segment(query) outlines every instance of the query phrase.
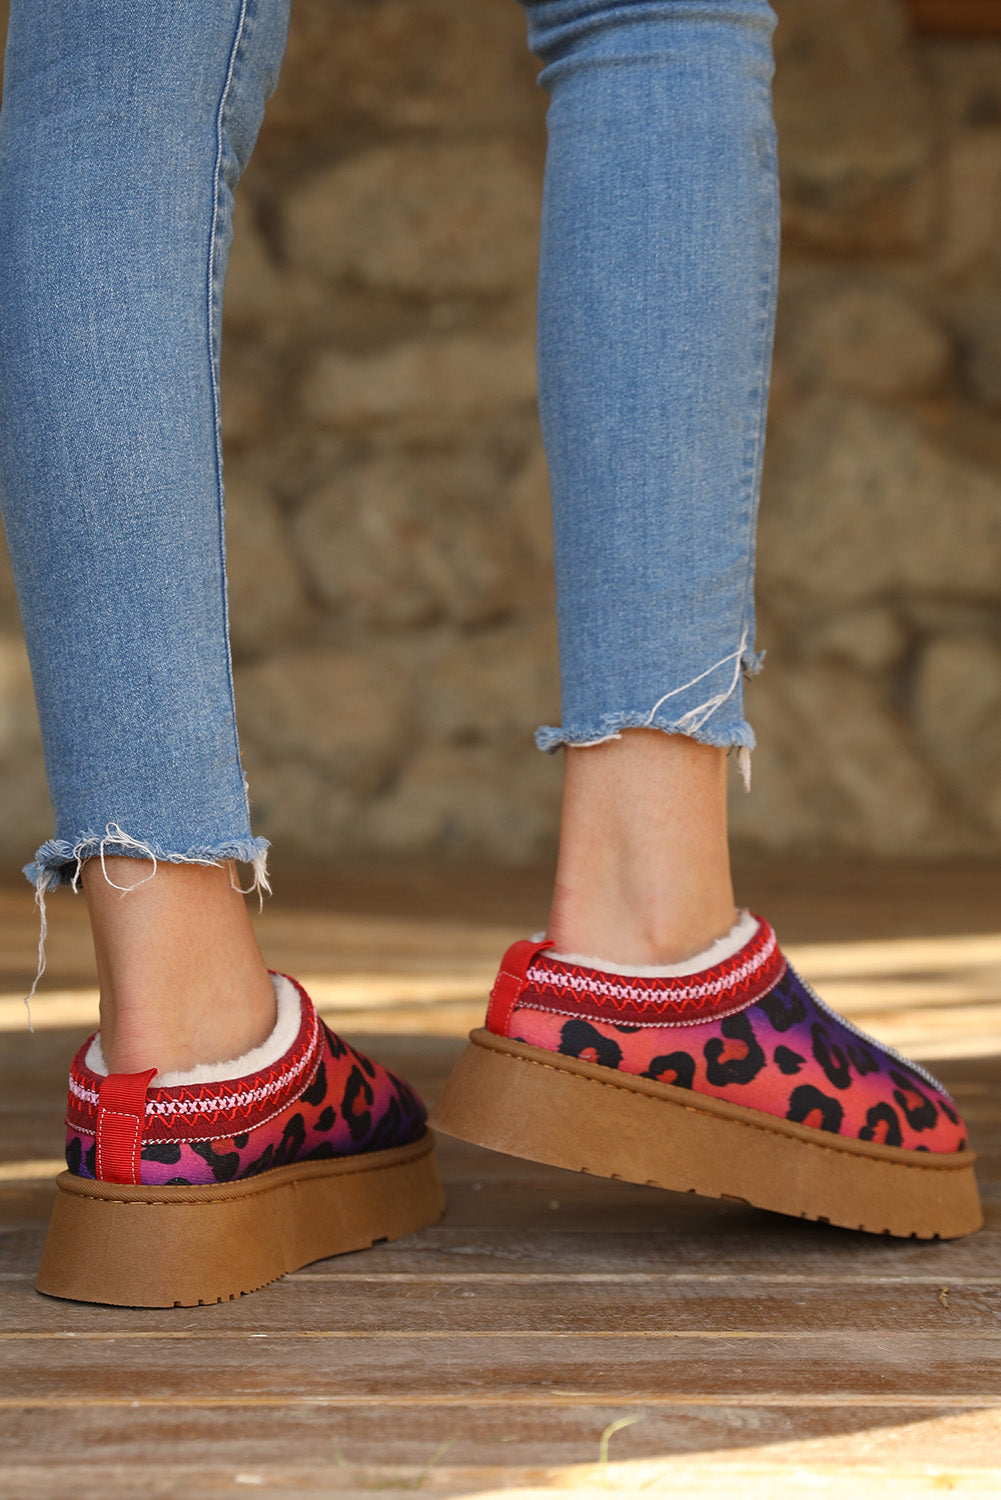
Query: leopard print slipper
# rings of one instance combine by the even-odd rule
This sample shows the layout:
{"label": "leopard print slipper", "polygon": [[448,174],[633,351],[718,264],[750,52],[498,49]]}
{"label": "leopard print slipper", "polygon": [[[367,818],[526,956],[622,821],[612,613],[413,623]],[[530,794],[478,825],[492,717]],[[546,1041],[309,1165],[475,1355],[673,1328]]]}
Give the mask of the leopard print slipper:
{"label": "leopard print slipper", "polygon": [[524,940],[508,949],[492,992],[485,1027],[474,1032],[432,1115],[431,1125],[443,1132],[520,1157],[613,1178],[735,1201],[799,1217],[895,1236],[955,1237],[977,1230],[983,1221],[965,1126],[951,1098],[932,1076],[832,1012],[784,958],[769,923],[756,917],[753,934],[736,953],[700,972],[653,976],[647,971],[609,972],[547,952],[550,943]]}
{"label": "leopard print slipper", "polygon": [[96,1038],[89,1038],[75,1057],[70,1073],[65,1172],[57,1179],[57,1194],[36,1285],[47,1294],[83,1301],[142,1307],[207,1304],[245,1293],[309,1262],[400,1236],[438,1220],[444,1205],[423,1105],[408,1085],[345,1043],[324,1025],[305,990],[285,976],[274,976],[292,1009],[293,1042],[276,1062],[241,1077],[163,1087],[151,1086],[157,1071],[104,1075],[94,1069]]}

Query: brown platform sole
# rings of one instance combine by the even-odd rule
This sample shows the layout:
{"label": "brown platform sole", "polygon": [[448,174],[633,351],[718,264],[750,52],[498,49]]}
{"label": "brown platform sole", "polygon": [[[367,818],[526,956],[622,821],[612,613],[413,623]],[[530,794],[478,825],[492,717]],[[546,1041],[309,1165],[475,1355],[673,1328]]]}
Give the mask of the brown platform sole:
{"label": "brown platform sole", "polygon": [[346,1158],[308,1162],[277,1168],[244,1181],[199,1187],[148,1187],[95,1182],[62,1172],[36,1283],[39,1292],[86,1302],[141,1307],[190,1306],[227,1300],[253,1290],[312,1261],[371,1246],[376,1240],[392,1240],[434,1223],[444,1211],[444,1198],[434,1157],[434,1137],[429,1132],[411,1145]]}
{"label": "brown platform sole", "polygon": [[925,1238],[962,1236],[983,1226],[972,1151],[946,1155],[913,1152],[839,1137],[689,1091],[501,1038],[483,1029],[473,1032],[430,1119],[436,1129],[469,1142],[542,1163],[666,1189],[735,1201],[793,1216],[892,1236]]}

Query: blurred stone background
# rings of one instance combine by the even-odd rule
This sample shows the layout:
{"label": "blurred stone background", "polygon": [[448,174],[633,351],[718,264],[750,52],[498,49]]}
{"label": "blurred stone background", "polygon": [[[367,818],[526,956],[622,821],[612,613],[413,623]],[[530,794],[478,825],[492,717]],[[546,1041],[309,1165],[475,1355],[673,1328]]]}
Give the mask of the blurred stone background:
{"label": "blurred stone background", "polygon": [[[559,718],[545,467],[534,408],[533,289],[545,111],[515,0],[295,0],[286,67],[240,196],[227,299],[224,400],[233,632],[242,733],[257,827],[290,856],[421,855],[530,860],[554,846],[560,762],[533,749],[533,727]],[[916,33],[903,0],[778,0],[776,105],[782,161],[785,250],[759,547],[759,645],[769,653],[765,672],[746,687],[757,736],[752,794],[733,793],[736,841],[745,851],[922,854],[998,852],[1001,823],[1001,41]],[[7,573],[0,580],[0,771],[5,789],[0,855],[20,862],[50,829],[28,675]]]}

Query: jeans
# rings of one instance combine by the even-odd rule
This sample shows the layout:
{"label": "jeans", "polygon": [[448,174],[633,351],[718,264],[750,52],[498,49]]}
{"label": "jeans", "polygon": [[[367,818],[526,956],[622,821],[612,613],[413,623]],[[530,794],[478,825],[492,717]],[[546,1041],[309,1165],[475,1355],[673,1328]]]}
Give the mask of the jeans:
{"label": "jeans", "polygon": [[[284,53],[289,0],[159,0],[12,0],[0,134],[0,501],[31,660],[56,827],[26,871],[42,888],[72,878],[82,859],[104,852],[184,862],[263,860],[266,841],[253,838],[235,725],[227,620],[219,407],[220,312],[236,183],[250,156]],[[777,191],[770,99],[772,9],[762,0],[527,0],[529,35],[551,95],[539,294],[539,399],[554,501],[563,727],[538,730],[541,748],[596,743],[632,726],[649,726],[748,751],[754,736],[743,715],[741,677],[760,666],[754,648],[753,546],[776,283]]]}

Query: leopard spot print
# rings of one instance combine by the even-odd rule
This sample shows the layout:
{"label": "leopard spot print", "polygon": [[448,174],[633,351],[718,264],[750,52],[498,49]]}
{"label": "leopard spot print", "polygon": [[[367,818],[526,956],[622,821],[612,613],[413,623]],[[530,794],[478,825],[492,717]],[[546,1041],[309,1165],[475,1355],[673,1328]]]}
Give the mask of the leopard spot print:
{"label": "leopard spot print", "polygon": [[813,1085],[805,1084],[793,1089],[786,1114],[787,1119],[832,1133],[838,1133],[844,1116],[843,1108],[838,1100],[824,1093]]}
{"label": "leopard spot print", "polygon": [[589,1022],[582,1019],[573,1019],[565,1023],[561,1028],[559,1051],[564,1055],[596,1063],[612,1068],[618,1068],[622,1059],[622,1049],[615,1041]]}
{"label": "leopard spot print", "polygon": [[307,1105],[323,1105],[327,1092],[327,1081],[326,1070],[322,1059],[317,1068],[315,1076],[312,1082],[303,1092],[301,1096],[302,1102]]}
{"label": "leopard spot print", "polygon": [[361,1069],[357,1065],[353,1065],[349,1075],[342,1102],[342,1112],[353,1141],[359,1142],[365,1139],[371,1129],[372,1119],[370,1107],[374,1097],[369,1081]]}
{"label": "leopard spot print", "polygon": [[336,1061],[347,1055],[349,1050],[348,1045],[321,1020],[320,1024],[325,1038],[327,1052],[330,1059]]}
{"label": "leopard spot print", "polygon": [[757,1003],[774,1029],[779,1032],[787,1031],[803,1022],[806,1017],[806,1010],[802,996],[797,993],[792,985],[788,970],[768,994],[760,999]]}
{"label": "leopard spot print", "polygon": [[723,1020],[719,1026],[723,1038],[714,1038],[705,1044],[706,1074],[711,1084],[746,1084],[752,1081],[766,1064],[764,1052],[757,1040],[750,1022],[743,1012]]}
{"label": "leopard spot print", "polygon": [[849,1036],[845,1044],[845,1050],[850,1063],[860,1077],[879,1071],[880,1064],[877,1056],[856,1039]]}
{"label": "leopard spot print", "polygon": [[[216,1153],[210,1140],[190,1142],[190,1148],[195,1154],[203,1159],[211,1170],[213,1180],[220,1182],[232,1181],[240,1166],[240,1157],[237,1151]],[[148,1145],[143,1151],[149,1150]],[[180,1159],[178,1155],[175,1161]]]}
{"label": "leopard spot print", "polygon": [[275,1148],[273,1143],[269,1143],[259,1157],[251,1161],[244,1166],[240,1174],[241,1178],[256,1176],[267,1170],[271,1167]]}
{"label": "leopard spot print", "polygon": [[141,1155],[143,1160],[153,1161],[169,1165],[177,1164],[181,1158],[181,1148],[178,1142],[161,1142],[159,1143],[149,1143],[143,1147]]}
{"label": "leopard spot print", "polygon": [[688,1052],[676,1051],[669,1054],[655,1057],[643,1075],[656,1081],[682,1088],[689,1089],[693,1087],[696,1067],[694,1058]]}
{"label": "leopard spot print", "polygon": [[859,1132],[859,1139],[884,1145],[898,1147],[902,1145],[903,1136],[899,1117],[891,1105],[881,1102],[868,1109],[866,1117],[866,1124]]}
{"label": "leopard spot print", "polygon": [[848,1089],[851,1081],[851,1069],[846,1052],[832,1041],[827,1026],[822,1022],[815,1022],[811,1028],[812,1050],[814,1056],[831,1084],[840,1090]]}
{"label": "leopard spot print", "polygon": [[276,1166],[286,1165],[300,1158],[303,1153],[306,1134],[304,1118],[301,1112],[296,1111],[286,1122],[279,1142],[274,1153],[271,1165]]}
{"label": "leopard spot print", "polygon": [[379,1121],[373,1130],[369,1143],[370,1149],[379,1149],[394,1138],[398,1131],[402,1112],[398,1100],[393,1100],[389,1108]]}
{"label": "leopard spot print", "polygon": [[395,1088],[395,1102],[399,1108],[401,1122],[412,1124],[423,1120],[423,1110],[419,1100],[411,1088],[402,1080],[395,1075],[387,1075]]}
{"label": "leopard spot print", "polygon": [[[140,1181],[150,1185],[197,1185],[251,1178],[298,1161],[348,1157],[364,1150],[393,1148],[414,1142],[424,1132],[425,1111],[417,1095],[403,1082],[349,1046],[316,1017],[314,1033],[319,1054],[308,1073],[301,1093],[276,1112],[264,1093],[259,1105],[234,1113],[230,1134],[214,1134],[208,1139],[194,1138],[181,1111],[155,1121],[154,1140],[145,1139],[141,1150]],[[68,1168],[80,1177],[95,1178],[94,1117],[91,1132],[68,1126],[66,1152]],[[248,1093],[267,1083],[268,1075],[250,1075]],[[85,1069],[86,1042],[73,1067]],[[305,1000],[302,1023],[305,1035],[310,1014]],[[86,1086],[96,1089],[97,1081],[83,1075]],[[173,1091],[153,1091],[162,1099],[169,1098]],[[182,1090],[173,1097],[183,1099]]]}
{"label": "leopard spot print", "polygon": [[917,1131],[923,1131],[933,1128],[936,1122],[937,1111],[934,1103],[908,1078],[894,1069],[890,1075],[897,1088],[894,1092],[894,1098],[904,1114],[910,1127]]}
{"label": "leopard spot print", "polygon": [[519,998],[511,1031],[531,1046],[588,1060],[656,1081],[660,1081],[831,1133],[913,1149],[926,1144],[933,1151],[949,1153],[965,1150],[965,1132],[959,1114],[940,1085],[841,1020],[817,999],[790,966],[769,993],[730,1016],[659,1024],[652,1008],[649,1022],[627,1033],[617,1017],[562,1017],[547,1009],[541,995],[535,1007],[530,989]]}

